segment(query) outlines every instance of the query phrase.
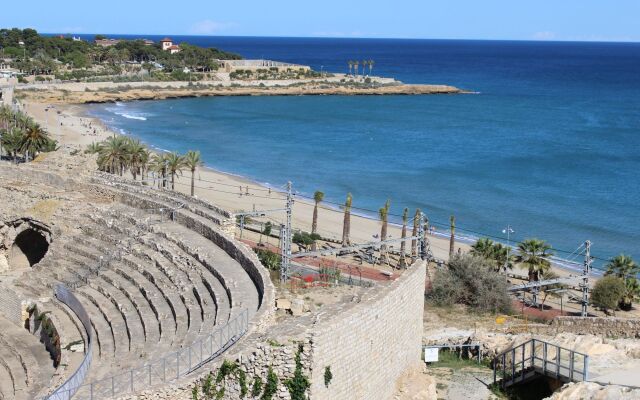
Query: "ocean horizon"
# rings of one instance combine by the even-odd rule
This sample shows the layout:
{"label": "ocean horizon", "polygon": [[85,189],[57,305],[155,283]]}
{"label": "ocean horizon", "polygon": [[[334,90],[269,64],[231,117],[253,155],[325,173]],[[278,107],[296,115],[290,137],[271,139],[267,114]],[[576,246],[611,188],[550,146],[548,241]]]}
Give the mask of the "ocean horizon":
{"label": "ocean horizon", "polygon": [[342,203],[348,191],[354,194],[354,207],[375,211],[389,198],[393,214],[401,214],[404,207],[421,207],[442,232],[455,214],[459,233],[472,237],[489,236],[506,239],[501,231],[508,225],[513,226],[515,241],[534,236],[546,240],[564,257],[589,238],[593,243],[593,253],[602,260],[623,252],[640,259],[639,195],[640,143],[640,76],[635,72],[640,64],[640,43],[474,41],[462,40],[274,38],[193,36],[173,39],[235,52],[247,58],[264,58],[303,64],[330,72],[347,72],[347,60],[374,59],[373,74],[399,79],[404,82],[453,85],[479,94],[415,96],[218,97],[87,105],[85,110],[115,129],[134,136],[157,148],[172,151],[201,150],[207,166],[277,187],[290,180],[301,194],[309,196],[316,190],[324,191],[329,202]]}

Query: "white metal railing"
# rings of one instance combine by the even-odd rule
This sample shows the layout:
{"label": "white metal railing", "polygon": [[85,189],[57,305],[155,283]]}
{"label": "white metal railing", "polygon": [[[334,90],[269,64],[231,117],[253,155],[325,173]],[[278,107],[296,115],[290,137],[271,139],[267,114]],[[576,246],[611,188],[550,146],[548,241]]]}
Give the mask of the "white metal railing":
{"label": "white metal railing", "polygon": [[576,382],[588,380],[589,356],[585,354],[537,339],[530,340],[503,352],[494,358],[493,362],[494,376],[494,384],[498,382],[499,377],[502,388],[526,381],[536,375],[548,376],[567,381]]}
{"label": "white metal railing", "polygon": [[68,306],[77,316],[85,328],[88,343],[85,355],[80,365],[72,375],[61,385],[53,392],[44,398],[47,400],[66,400],[70,399],[83,383],[85,378],[88,373],[92,360],[93,332],[89,317],[79,300],[63,285],[57,284],[54,288],[54,292],[57,299]]}
{"label": "white metal railing", "polygon": [[248,331],[248,310],[244,309],[226,324],[217,328],[213,332],[190,345],[156,360],[148,362],[141,366],[76,387],[74,391],[59,392],[57,397],[50,397],[51,400],[67,400],[72,398],[82,400],[93,400],[111,398],[124,395],[131,394],[176,380],[192,372],[217,357],[238,341]]}

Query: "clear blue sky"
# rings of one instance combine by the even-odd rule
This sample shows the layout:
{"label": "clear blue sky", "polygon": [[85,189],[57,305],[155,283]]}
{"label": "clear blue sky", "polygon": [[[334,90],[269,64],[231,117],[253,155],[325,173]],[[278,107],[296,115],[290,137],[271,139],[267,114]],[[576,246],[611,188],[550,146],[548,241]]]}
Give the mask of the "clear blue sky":
{"label": "clear blue sky", "polygon": [[6,0],[0,8],[0,27],[32,27],[41,32],[79,33],[190,34],[213,35],[290,36],[423,38],[548,40],[640,41],[640,0],[367,0],[328,0],[312,1],[290,0],[186,0],[169,2],[140,0],[56,0],[24,2]]}

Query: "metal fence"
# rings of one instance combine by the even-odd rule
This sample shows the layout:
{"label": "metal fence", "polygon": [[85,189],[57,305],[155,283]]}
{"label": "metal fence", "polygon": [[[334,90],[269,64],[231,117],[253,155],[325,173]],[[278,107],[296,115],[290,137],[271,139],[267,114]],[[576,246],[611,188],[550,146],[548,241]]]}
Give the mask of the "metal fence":
{"label": "metal fence", "polygon": [[71,398],[82,400],[86,399],[93,400],[102,399],[131,394],[173,381],[190,373],[220,355],[240,339],[248,329],[248,310],[244,309],[224,326],[219,327],[210,334],[198,340],[189,346],[156,360],[118,374],[89,383],[60,394],[61,397],[49,397],[53,400],[67,400]]}
{"label": "metal fence", "polygon": [[44,399],[49,400],[66,400],[70,399],[83,383],[85,378],[88,373],[92,360],[93,332],[89,317],[79,300],[63,285],[57,284],[54,288],[54,292],[57,299],[68,306],[77,316],[85,328],[88,343],[85,355],[80,365],[74,373],[60,386],[51,394]]}

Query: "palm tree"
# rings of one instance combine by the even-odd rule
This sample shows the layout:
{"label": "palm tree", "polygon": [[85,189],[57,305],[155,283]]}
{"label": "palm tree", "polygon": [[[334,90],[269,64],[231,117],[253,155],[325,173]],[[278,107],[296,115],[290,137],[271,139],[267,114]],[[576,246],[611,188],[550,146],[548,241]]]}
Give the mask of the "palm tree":
{"label": "palm tree", "polygon": [[[415,214],[414,213],[413,223],[413,227],[412,236],[416,237],[418,235],[421,216],[421,209],[417,208]],[[412,259],[413,259],[417,258],[418,254],[417,253],[417,239],[413,239],[411,243],[411,251]]]}
{"label": "palm tree", "polygon": [[620,254],[610,260],[606,266],[607,268],[605,275],[613,275],[619,277],[624,281],[626,289],[625,294],[621,302],[621,308],[625,310],[630,310],[634,301],[638,298],[640,284],[638,282],[637,276],[640,271],[640,266],[631,258],[633,257],[624,254]]}
{"label": "palm tree", "polygon": [[99,168],[104,171],[122,176],[124,169],[127,165],[128,158],[127,145],[127,139],[120,136],[113,136],[104,141],[99,151],[98,164]]}
{"label": "palm tree", "polygon": [[175,191],[175,176],[178,174],[182,174],[182,168],[185,166],[183,157],[176,152],[172,152],[166,156],[166,160],[167,172],[171,177],[171,189]]}
{"label": "palm tree", "polygon": [[[311,235],[316,235],[317,233],[318,210],[319,204],[323,201],[324,197],[324,193],[320,191],[316,191],[314,194],[314,201],[315,205],[314,205],[312,222]],[[317,247],[315,239],[312,245],[312,250],[316,251]]]}
{"label": "palm tree", "polygon": [[99,153],[102,148],[103,144],[104,143],[99,143],[93,142],[87,146],[85,150],[85,154],[95,154]]}
{"label": "palm tree", "polygon": [[482,257],[489,260],[493,260],[495,248],[495,244],[492,239],[487,238],[479,238],[471,247],[471,254]]}
{"label": "palm tree", "polygon": [[12,156],[15,163],[17,163],[17,156],[20,151],[21,146],[23,141],[24,133],[23,129],[17,128],[12,128],[2,134],[2,140],[5,150],[8,155]]}
{"label": "palm tree", "polygon": [[362,75],[364,76],[366,74],[365,69],[367,65],[368,61],[363,59],[361,63],[362,63]]}
{"label": "palm tree", "polygon": [[146,147],[137,139],[131,139],[127,141],[126,149],[128,160],[128,165],[134,180],[137,180],[137,176],[142,174],[142,172],[146,165],[148,158]]}
{"label": "palm tree", "polygon": [[[388,221],[388,215],[390,208],[390,199],[388,199],[383,207],[379,209],[379,215],[382,223],[381,230],[381,236],[380,234],[381,241],[385,241],[387,239]],[[381,260],[386,260],[386,256],[387,248],[386,244],[382,244],[380,249],[381,255]]]}
{"label": "palm tree", "polygon": [[195,172],[197,168],[203,165],[203,161],[202,161],[200,151],[188,151],[185,155],[184,159],[184,163],[187,168],[191,171],[191,196],[194,196],[195,180]]}
{"label": "palm tree", "polygon": [[51,140],[44,129],[38,123],[31,123],[26,127],[20,149],[25,155],[25,161],[28,162],[30,153],[34,159],[38,152],[40,152],[47,148],[48,144]]}
{"label": "palm tree", "polygon": [[[406,238],[407,233],[407,229],[408,215],[409,209],[405,208],[403,212],[402,219],[403,222],[401,234],[401,238]],[[405,260],[406,252],[406,242],[402,240],[401,244],[400,255],[400,261],[399,265],[402,269],[402,267],[406,267],[406,258]]]}
{"label": "palm tree", "polygon": [[528,269],[529,281],[538,281],[540,277],[550,270],[550,263],[549,258],[554,254],[551,250],[552,247],[547,243],[545,241],[533,238],[535,239],[528,239],[518,244],[518,254],[515,258],[515,261],[525,266]]}
{"label": "palm tree", "polygon": [[343,231],[342,236],[342,246],[345,247],[350,245],[350,220],[352,204],[352,197],[351,193],[348,193],[346,199],[344,207]]}
{"label": "palm tree", "polygon": [[450,242],[449,255],[450,259],[453,255],[455,250],[455,216],[451,215],[453,216],[450,216]]}
{"label": "palm tree", "polygon": [[359,62],[360,61],[356,60],[352,63],[354,63],[355,75],[355,77],[357,77],[359,73]]}
{"label": "palm tree", "polygon": [[496,272],[504,271],[506,275],[507,270],[513,269],[514,256],[509,246],[504,245],[500,243],[495,243],[493,250],[493,258],[496,263]]}
{"label": "palm tree", "polygon": [[352,73],[354,62],[351,60],[349,60],[348,63],[349,71],[350,76]]}
{"label": "palm tree", "polygon": [[372,76],[372,70],[375,63],[372,59],[368,60],[369,72],[369,76]]}
{"label": "palm tree", "polygon": [[152,158],[149,164],[149,169],[157,174],[160,178],[158,182],[158,188],[166,187],[167,163],[167,155],[163,153],[164,154],[155,154]]}

